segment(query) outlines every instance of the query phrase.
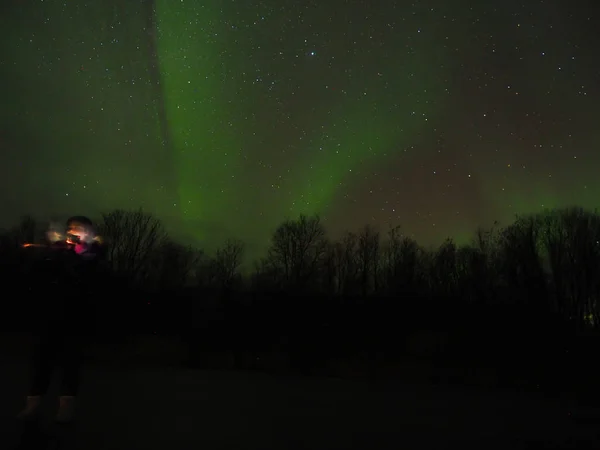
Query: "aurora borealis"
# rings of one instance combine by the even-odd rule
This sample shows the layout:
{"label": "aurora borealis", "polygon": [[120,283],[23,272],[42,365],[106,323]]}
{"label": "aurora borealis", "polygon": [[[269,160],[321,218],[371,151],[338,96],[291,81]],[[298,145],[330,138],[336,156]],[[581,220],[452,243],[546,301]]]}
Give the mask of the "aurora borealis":
{"label": "aurora borealis", "polygon": [[441,1],[387,2],[332,0],[325,2],[271,0],[225,1],[207,0],[103,1],[5,0],[0,8],[0,78],[2,89],[0,136],[3,226],[15,221],[19,215],[32,212],[41,217],[64,214],[96,214],[104,209],[141,207],[160,216],[174,234],[209,246],[231,236],[246,240],[250,250],[262,248],[273,228],[287,216],[320,213],[332,234],[371,223],[383,229],[396,224],[425,244],[436,243],[449,236],[464,240],[480,225],[510,222],[515,214],[575,204],[595,209],[600,188],[596,171],[600,164],[597,99],[600,83],[599,42],[592,2]]}

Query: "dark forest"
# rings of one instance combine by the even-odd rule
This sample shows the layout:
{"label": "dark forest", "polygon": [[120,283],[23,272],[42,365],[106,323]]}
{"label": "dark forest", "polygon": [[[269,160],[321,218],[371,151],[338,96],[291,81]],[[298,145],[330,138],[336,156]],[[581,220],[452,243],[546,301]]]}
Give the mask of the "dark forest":
{"label": "dark forest", "polygon": [[[108,252],[98,271],[89,316],[98,358],[123,361],[122,353],[136,346],[135,354],[149,364],[179,364],[192,367],[249,369],[349,377],[410,376],[408,368],[425,366],[411,375],[437,382],[463,383],[554,390],[567,385],[585,387],[587,397],[596,383],[595,355],[600,309],[600,215],[575,207],[519,217],[510,226],[476,230],[471,245],[458,247],[449,239],[436,249],[426,249],[402,234],[402,227],[381,231],[369,226],[332,242],[317,216],[287,220],[274,230],[267,255],[242,274],[243,242],[231,239],[212,255],[172,241],[157,218],[142,211],[116,210],[102,215],[96,223]],[[25,330],[30,325],[26,311],[38,302],[49,302],[64,289],[77,289],[73,280],[48,284],[48,278],[29,270],[38,254],[22,244],[42,241],[46,226],[27,216],[17,226],[2,233],[2,281],[6,293],[2,328],[13,331]]]}

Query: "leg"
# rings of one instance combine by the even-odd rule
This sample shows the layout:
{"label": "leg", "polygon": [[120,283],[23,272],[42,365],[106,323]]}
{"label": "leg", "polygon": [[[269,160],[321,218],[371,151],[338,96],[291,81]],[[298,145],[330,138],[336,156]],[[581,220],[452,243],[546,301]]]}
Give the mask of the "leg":
{"label": "leg", "polygon": [[60,363],[62,367],[62,375],[60,389],[60,395],[75,397],[78,393],[84,356],[83,342],[83,336],[73,335],[66,335],[63,341]]}
{"label": "leg", "polygon": [[56,422],[66,423],[71,422],[74,417],[75,400],[79,390],[80,379],[83,360],[83,346],[82,344],[83,336],[71,335],[64,336],[61,358],[62,373],[58,411],[56,417]]}
{"label": "leg", "polygon": [[31,396],[40,396],[45,395],[50,384],[53,371],[57,361],[57,354],[60,344],[60,340],[55,332],[50,331],[42,334],[37,337],[33,353],[32,368],[32,379],[29,394]]}
{"label": "leg", "polygon": [[60,343],[55,334],[46,331],[39,334],[36,338],[33,351],[32,360],[32,377],[25,408],[18,414],[18,418],[24,420],[34,420],[38,415],[42,401],[42,396],[46,394],[51,381],[53,370],[55,366],[58,347]]}

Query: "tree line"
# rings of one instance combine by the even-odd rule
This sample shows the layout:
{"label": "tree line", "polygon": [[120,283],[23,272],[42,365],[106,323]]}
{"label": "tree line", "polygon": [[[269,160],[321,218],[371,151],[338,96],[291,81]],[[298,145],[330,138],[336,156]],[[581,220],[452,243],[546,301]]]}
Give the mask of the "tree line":
{"label": "tree line", "polygon": [[[245,243],[231,238],[212,254],[172,240],[158,218],[141,210],[116,210],[101,215],[95,222],[108,250],[99,278],[98,323],[111,332],[181,335],[198,361],[205,361],[208,354],[235,353],[238,367],[266,360],[268,354],[288,355],[298,367],[323,365],[331,358],[355,359],[394,359],[413,351],[432,361],[439,357],[453,366],[474,364],[510,368],[515,372],[533,371],[535,380],[552,377],[551,386],[568,379],[583,385],[584,378],[595,384],[595,355],[600,316],[600,214],[576,206],[516,217],[512,224],[476,230],[469,245],[458,245],[449,238],[435,249],[422,247],[398,227],[381,230],[369,225],[334,240],[329,238],[318,216],[301,216],[283,221],[273,232],[267,252],[247,271],[241,272]],[[22,318],[27,322],[28,295],[32,277],[28,271],[30,254],[22,243],[43,241],[47,226],[25,216],[17,225],[0,233],[0,274],[5,301],[1,303],[3,328],[16,326],[18,314],[8,314],[22,304]],[[49,301],[43,290],[37,292],[42,301]]]}
{"label": "tree line", "polygon": [[[266,255],[254,263],[252,272],[243,276],[240,271],[245,249],[243,241],[231,239],[210,255],[200,249],[180,244],[169,238],[160,220],[148,212],[117,210],[102,214],[97,222],[98,231],[106,242],[108,252],[106,264],[108,272],[124,282],[128,289],[140,289],[146,292],[162,292],[189,289],[210,290],[218,295],[252,291],[274,294],[313,295],[334,297],[420,298],[422,302],[445,299],[467,305],[516,306],[558,315],[578,328],[597,328],[600,324],[600,214],[576,206],[520,216],[509,226],[475,230],[471,244],[458,246],[449,238],[436,249],[426,249],[402,232],[401,226],[383,231],[368,225],[357,232],[348,232],[338,240],[329,239],[319,216],[304,216],[286,220],[274,230]],[[0,244],[3,273],[9,281],[18,279],[16,263],[23,243],[41,241],[47,228],[28,215],[13,227],[0,233]]]}

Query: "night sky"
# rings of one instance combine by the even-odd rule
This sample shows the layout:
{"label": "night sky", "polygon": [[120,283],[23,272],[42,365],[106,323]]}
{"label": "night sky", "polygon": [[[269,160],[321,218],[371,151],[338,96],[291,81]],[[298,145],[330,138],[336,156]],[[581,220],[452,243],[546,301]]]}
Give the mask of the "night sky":
{"label": "night sky", "polygon": [[434,0],[430,1],[288,0],[126,0],[2,0],[0,10],[0,175],[2,226],[15,222],[21,214],[32,213],[41,218],[140,207],[161,217],[175,236],[209,246],[233,236],[247,241],[250,251],[262,248],[276,225],[289,215],[320,213],[332,235],[370,223],[384,230],[397,224],[423,244],[434,244],[449,236],[464,243],[479,225],[509,224],[516,214],[575,204],[594,209],[600,202],[599,19],[592,1]]}

